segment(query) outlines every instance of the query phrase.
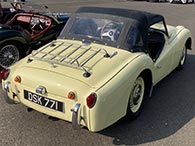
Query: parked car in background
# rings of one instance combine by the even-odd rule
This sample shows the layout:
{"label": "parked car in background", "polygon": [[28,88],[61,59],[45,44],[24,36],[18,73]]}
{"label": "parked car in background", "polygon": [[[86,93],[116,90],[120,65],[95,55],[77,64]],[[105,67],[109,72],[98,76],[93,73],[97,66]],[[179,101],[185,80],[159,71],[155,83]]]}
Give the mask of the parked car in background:
{"label": "parked car in background", "polygon": [[168,2],[168,0],[145,0],[148,2]]}
{"label": "parked car in background", "polygon": [[[25,12],[25,10],[23,9],[19,9],[15,6],[13,2],[7,2],[4,1],[2,2],[1,3],[2,6],[0,12],[2,13],[0,17],[0,24],[4,24],[8,21],[16,15],[14,14],[21,13]],[[22,5],[24,5],[23,3]]]}
{"label": "parked car in background", "polygon": [[1,71],[0,76],[2,79],[2,87],[5,95],[4,97],[8,104],[22,103],[27,106],[28,111],[35,110],[48,115],[71,122],[74,128],[84,126],[94,132],[99,131],[111,125],[126,115],[129,119],[134,119],[139,116],[143,108],[144,99],[152,95],[152,90],[154,86],[176,68],[182,69],[184,65],[187,53],[187,49],[191,49],[192,40],[190,31],[183,26],[175,26],[166,25],[165,19],[162,15],[134,10],[115,8],[89,7],[82,7],[70,16],[69,20],[58,39],[38,49],[9,68]]}
{"label": "parked car in background", "polygon": [[178,3],[183,4],[194,3],[194,0],[170,0],[170,3]]}
{"label": "parked car in background", "polygon": [[[25,6],[24,4],[23,7],[25,11],[21,12],[17,10],[15,10],[16,13],[11,14],[13,17],[10,16],[8,22],[7,20],[5,24],[0,24],[0,64],[1,68],[5,68],[8,67],[16,62],[25,56],[33,50],[38,48],[51,41],[57,38],[67,21],[69,17],[69,15],[64,13],[65,14],[53,14],[49,12],[48,11],[45,6],[40,6],[34,4],[29,6],[27,2]],[[14,7],[14,5],[12,9],[16,9]],[[45,8],[47,10],[42,10]]]}

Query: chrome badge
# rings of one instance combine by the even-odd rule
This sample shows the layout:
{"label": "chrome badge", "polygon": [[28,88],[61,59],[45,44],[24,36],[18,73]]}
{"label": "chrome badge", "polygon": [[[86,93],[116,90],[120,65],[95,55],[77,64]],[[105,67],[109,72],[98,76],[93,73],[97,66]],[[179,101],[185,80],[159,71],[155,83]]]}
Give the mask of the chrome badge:
{"label": "chrome badge", "polygon": [[36,88],[36,93],[42,94],[46,94],[47,92],[46,88],[42,86],[40,86]]}

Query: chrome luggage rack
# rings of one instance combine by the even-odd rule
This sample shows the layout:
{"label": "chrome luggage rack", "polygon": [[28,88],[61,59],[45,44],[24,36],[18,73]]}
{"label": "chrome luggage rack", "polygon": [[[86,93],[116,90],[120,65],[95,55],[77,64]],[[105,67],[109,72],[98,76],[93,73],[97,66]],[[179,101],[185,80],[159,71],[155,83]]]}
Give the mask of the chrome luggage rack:
{"label": "chrome luggage rack", "polygon": [[[45,61],[49,63],[54,67],[55,67],[55,64],[58,64],[67,66],[82,70],[85,72],[83,75],[86,78],[91,76],[91,74],[87,69],[87,67],[85,67],[86,64],[99,53],[102,52],[104,53],[103,57],[106,58],[110,58],[114,57],[117,53],[118,52],[111,53],[113,54],[108,54],[108,53],[105,49],[101,48],[96,50],[94,49],[90,46],[88,48],[84,49],[85,45],[80,45],[76,44],[66,43],[62,41],[53,41],[41,49],[35,50],[34,50],[28,58],[28,59],[27,63],[32,62],[34,59],[39,60]],[[81,62],[78,61],[79,57],[80,58],[90,50],[95,52],[92,53],[92,54],[87,57]],[[84,51],[83,51],[75,57],[71,57],[73,54],[81,48],[83,48]],[[65,48],[56,53],[52,53],[62,46],[65,46]],[[72,50],[68,53],[64,55],[60,55],[69,49],[71,49]],[[52,47],[51,51],[45,52],[46,47],[47,49],[48,47]],[[65,61],[68,59],[69,59],[69,61]],[[40,58],[40,54],[42,55]],[[55,44],[58,43],[57,45]],[[56,59],[57,58],[59,59]]]}

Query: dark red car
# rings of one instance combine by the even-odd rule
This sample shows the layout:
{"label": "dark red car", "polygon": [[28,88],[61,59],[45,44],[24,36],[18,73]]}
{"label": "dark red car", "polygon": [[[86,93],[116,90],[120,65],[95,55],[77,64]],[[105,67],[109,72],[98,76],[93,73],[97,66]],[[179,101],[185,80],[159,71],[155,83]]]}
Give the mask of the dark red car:
{"label": "dark red car", "polygon": [[[56,14],[48,12],[48,10],[43,11],[45,7],[46,10],[48,8],[47,7],[43,5],[42,6],[33,4],[32,3],[29,7],[26,3],[21,5],[26,8],[21,10],[16,9],[14,4],[12,2],[11,4],[12,8],[10,8],[10,13],[8,8],[3,8],[3,14],[1,22],[4,24],[0,24],[0,67],[6,68],[13,64],[25,56],[33,50],[38,48],[51,41],[56,39],[60,33],[69,18],[69,14],[65,13]],[[40,10],[42,11],[38,11],[38,9]]]}

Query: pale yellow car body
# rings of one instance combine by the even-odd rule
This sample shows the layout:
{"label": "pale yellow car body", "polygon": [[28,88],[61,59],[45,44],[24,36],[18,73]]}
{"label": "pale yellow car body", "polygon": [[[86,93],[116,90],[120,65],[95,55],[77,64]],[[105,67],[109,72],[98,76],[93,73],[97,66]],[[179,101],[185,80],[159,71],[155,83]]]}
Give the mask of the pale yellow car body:
{"label": "pale yellow car body", "polygon": [[[103,47],[113,57],[107,58],[103,57],[105,51],[100,51],[92,60],[87,63],[91,76],[88,78],[83,77],[84,71],[65,65],[52,63],[48,61],[35,60],[29,63],[28,61],[36,51],[31,54],[12,66],[10,74],[6,80],[2,82],[2,87],[4,87],[6,82],[9,82],[9,92],[7,92],[8,96],[17,103],[21,103],[42,113],[68,121],[72,123],[72,110],[77,103],[81,104],[78,115],[78,121],[79,125],[87,127],[89,130],[94,132],[99,131],[111,125],[126,115],[129,98],[135,80],[143,71],[147,70],[151,72],[152,78],[152,85],[155,85],[177,67],[182,57],[182,53],[187,41],[191,36],[190,31],[182,26],[175,27],[167,26],[169,34],[169,36],[164,35],[166,41],[163,49],[158,59],[154,63],[148,54],[141,52],[132,53],[118,48],[92,43],[88,45],[83,45],[81,41],[60,39],[56,40],[55,44],[66,43],[75,45],[76,46],[82,45],[83,48],[87,48],[92,47],[91,51],[82,56],[83,60],[96,50]],[[46,87],[47,93],[43,96],[63,102],[65,105],[64,112],[56,111],[39,105],[24,99],[24,89],[33,92],[40,85]],[[97,100],[95,106],[91,109],[86,106],[86,97],[93,92],[97,93]],[[77,94],[75,99],[68,99],[67,94],[71,91]],[[52,47],[51,43],[42,47],[38,51],[47,46],[46,52],[50,51]],[[17,76],[21,76],[21,83],[16,83],[13,79]],[[151,27],[158,29],[161,29],[161,25],[155,25]],[[61,49],[65,48],[62,44]],[[13,93],[17,94],[13,97]],[[76,53],[75,56],[79,54]]]}

